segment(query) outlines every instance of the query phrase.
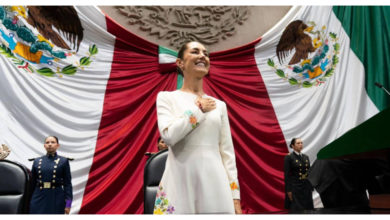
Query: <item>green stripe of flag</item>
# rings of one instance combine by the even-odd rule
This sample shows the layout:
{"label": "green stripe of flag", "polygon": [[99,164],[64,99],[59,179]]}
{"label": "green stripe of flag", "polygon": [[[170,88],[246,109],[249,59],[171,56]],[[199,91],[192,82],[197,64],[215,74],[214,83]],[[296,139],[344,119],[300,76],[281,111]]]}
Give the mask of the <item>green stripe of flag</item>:
{"label": "green stripe of flag", "polygon": [[[166,48],[162,46],[159,46],[159,64],[166,64],[175,63],[177,58],[178,53],[177,52],[170,49]],[[177,89],[179,89],[182,87],[183,83],[183,76],[180,74],[178,74],[177,79]]]}
{"label": "green stripe of flag", "polygon": [[376,81],[388,89],[390,85],[390,7],[376,6],[333,6],[333,12],[340,21],[344,30],[350,38],[350,48],[358,58],[364,66],[365,76],[365,87],[367,94],[380,112],[378,114],[349,131],[320,150],[316,157],[319,159],[334,158],[347,156],[354,157],[378,156],[382,153],[390,150],[390,140],[388,137],[388,128],[390,120],[390,97],[382,90],[374,85]]}
{"label": "green stripe of flag", "polygon": [[159,62],[160,64],[169,63],[174,63],[176,60],[178,52],[177,54],[177,52],[170,49],[166,48],[162,46],[159,46]]}
{"label": "green stripe of flag", "polygon": [[334,6],[333,11],[342,24],[344,29],[350,38],[350,46],[352,50],[357,56],[363,64],[365,68],[365,78],[366,76],[365,87],[368,95],[376,106],[381,111],[390,106],[390,97],[383,91],[379,88],[375,86],[375,82],[378,82],[386,88],[390,88],[390,6]]}

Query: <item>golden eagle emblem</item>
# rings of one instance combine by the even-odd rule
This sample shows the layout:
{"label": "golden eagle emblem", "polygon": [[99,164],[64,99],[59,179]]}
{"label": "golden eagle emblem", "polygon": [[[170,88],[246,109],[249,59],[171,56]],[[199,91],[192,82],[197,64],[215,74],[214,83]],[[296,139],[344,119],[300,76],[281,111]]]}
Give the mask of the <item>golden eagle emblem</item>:
{"label": "golden eagle emblem", "polygon": [[[273,59],[269,58],[267,63],[275,72],[278,76],[288,81],[289,85],[294,85],[301,86],[305,88],[309,88],[313,86],[319,86],[325,83],[328,77],[332,76],[339,61],[338,55],[340,49],[337,34],[331,32],[327,32],[325,25],[318,29],[315,22],[311,21],[306,24],[301,20],[295,20],[288,24],[284,30],[276,47],[276,56],[279,62],[280,66],[276,65]],[[284,64],[285,59],[289,60],[288,65]]]}
{"label": "golden eagle emblem", "polygon": [[84,36],[82,24],[76,9],[72,6],[0,6],[0,53],[10,59],[15,65],[19,69],[32,73],[36,72],[41,75],[50,77],[55,76],[72,75],[76,73],[79,69],[83,70],[92,63],[92,57],[98,53],[98,47],[94,44],[89,46],[88,55],[80,58],[77,55]]}
{"label": "golden eagle emblem", "polygon": [[81,24],[80,20],[76,11],[73,6],[27,6],[28,12],[27,22],[38,30],[41,35],[50,40],[54,44],[59,47],[69,50],[71,49],[58,33],[51,28],[54,27],[59,31],[63,33],[67,36],[67,40],[73,44],[73,49],[76,49],[78,51],[80,43],[83,37],[83,28]]}
{"label": "golden eagle emblem", "polygon": [[305,30],[310,32],[311,27],[308,27],[302,20],[297,20],[292,22],[286,27],[278,44],[276,50],[277,56],[280,63],[291,50],[295,48],[295,53],[291,60],[290,59],[289,65],[295,64],[308,57],[308,54],[315,51],[315,49],[312,44],[312,39],[309,35],[305,34]]}

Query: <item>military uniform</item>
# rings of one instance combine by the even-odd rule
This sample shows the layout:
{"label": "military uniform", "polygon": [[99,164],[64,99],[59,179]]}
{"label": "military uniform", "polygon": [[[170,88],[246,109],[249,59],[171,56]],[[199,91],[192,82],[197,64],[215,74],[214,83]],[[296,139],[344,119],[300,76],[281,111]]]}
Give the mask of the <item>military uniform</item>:
{"label": "military uniform", "polygon": [[35,214],[64,214],[65,207],[70,208],[73,197],[72,192],[71,176],[69,162],[67,158],[60,156],[56,154],[49,154],[35,159],[32,168],[32,185],[34,189],[30,205],[30,213]]}
{"label": "military uniform", "polygon": [[[285,182],[285,208],[292,210],[306,210],[313,209],[313,205],[312,192],[313,188],[307,178],[310,167],[310,161],[308,156],[303,154],[300,156],[294,152],[293,152],[285,156],[284,162]],[[287,192],[292,192],[293,201],[290,201],[288,197]]]}

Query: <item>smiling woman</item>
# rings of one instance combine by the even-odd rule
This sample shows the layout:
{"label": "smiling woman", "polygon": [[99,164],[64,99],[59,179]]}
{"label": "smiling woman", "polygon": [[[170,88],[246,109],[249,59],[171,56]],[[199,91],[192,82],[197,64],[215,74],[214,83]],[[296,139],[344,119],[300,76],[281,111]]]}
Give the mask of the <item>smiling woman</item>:
{"label": "smiling woman", "polygon": [[157,103],[158,125],[161,136],[168,145],[168,156],[165,170],[155,200],[154,214],[224,213],[241,214],[239,186],[234,151],[226,107],[225,103],[204,93],[203,88],[203,77],[209,73],[210,61],[206,48],[198,42],[190,42],[183,45],[179,51],[177,61],[178,71],[184,75],[183,87],[179,90],[171,92],[160,92],[157,97]]}

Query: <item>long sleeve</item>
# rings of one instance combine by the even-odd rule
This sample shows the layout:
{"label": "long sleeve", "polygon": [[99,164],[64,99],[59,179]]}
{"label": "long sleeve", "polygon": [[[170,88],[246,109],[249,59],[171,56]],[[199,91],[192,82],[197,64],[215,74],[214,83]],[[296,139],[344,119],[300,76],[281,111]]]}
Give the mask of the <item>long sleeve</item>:
{"label": "long sleeve", "polygon": [[70,208],[72,203],[73,197],[72,187],[71,178],[71,174],[70,169],[69,160],[66,159],[64,170],[64,188],[65,196],[66,208]]}
{"label": "long sleeve", "polygon": [[285,184],[285,188],[286,192],[291,192],[292,190],[292,186],[290,178],[290,173],[289,175],[291,167],[290,166],[290,159],[291,159],[289,155],[287,155],[286,157],[285,155],[284,162],[284,170]]}
{"label": "long sleeve", "polygon": [[160,92],[157,97],[156,105],[157,107],[158,126],[159,128],[160,134],[164,141],[171,147],[181,140],[190,132],[194,129],[205,119],[205,115],[196,105],[188,106],[187,110],[178,115],[174,114],[174,106],[172,102],[174,100],[169,100],[169,92]]}
{"label": "long sleeve", "polygon": [[226,104],[222,101],[222,117],[221,122],[220,141],[219,146],[222,159],[225,169],[227,173],[230,185],[232,192],[233,199],[240,199],[240,190],[239,186],[237,170],[236,166],[235,153],[233,145],[229,122],[227,112]]}

